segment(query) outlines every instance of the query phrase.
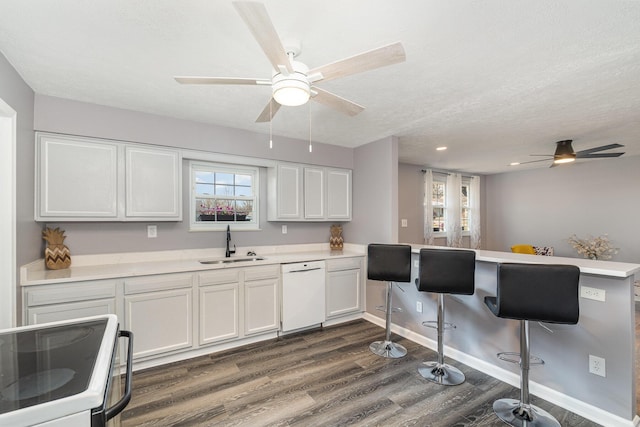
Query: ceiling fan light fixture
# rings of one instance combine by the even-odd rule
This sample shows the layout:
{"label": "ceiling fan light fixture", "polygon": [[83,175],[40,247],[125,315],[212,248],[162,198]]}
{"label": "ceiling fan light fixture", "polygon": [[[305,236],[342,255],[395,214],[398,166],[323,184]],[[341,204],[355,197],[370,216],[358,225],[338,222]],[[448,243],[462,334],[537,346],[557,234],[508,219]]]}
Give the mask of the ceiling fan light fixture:
{"label": "ceiling fan light fixture", "polygon": [[308,68],[303,64],[296,61],[292,61],[295,72],[287,74],[281,72],[274,75],[272,79],[272,96],[280,105],[289,106],[299,106],[308,102],[310,97],[310,85],[306,75]]}
{"label": "ceiling fan light fixture", "polygon": [[575,161],[575,157],[562,157],[554,159],[553,163],[556,164],[561,164],[573,162]]}
{"label": "ceiling fan light fixture", "polygon": [[557,142],[556,150],[554,154],[553,164],[562,164],[566,163],[575,162],[576,156],[571,144],[573,140],[563,140]]}

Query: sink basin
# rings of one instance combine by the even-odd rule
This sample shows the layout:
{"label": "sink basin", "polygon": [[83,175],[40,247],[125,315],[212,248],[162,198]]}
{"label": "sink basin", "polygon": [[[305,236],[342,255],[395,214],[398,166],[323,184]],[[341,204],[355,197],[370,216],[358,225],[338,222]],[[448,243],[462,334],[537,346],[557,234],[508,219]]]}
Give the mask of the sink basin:
{"label": "sink basin", "polygon": [[227,264],[245,262],[252,262],[264,260],[266,258],[260,257],[243,257],[241,258],[227,258],[223,259],[203,260],[199,260],[199,263],[204,264]]}

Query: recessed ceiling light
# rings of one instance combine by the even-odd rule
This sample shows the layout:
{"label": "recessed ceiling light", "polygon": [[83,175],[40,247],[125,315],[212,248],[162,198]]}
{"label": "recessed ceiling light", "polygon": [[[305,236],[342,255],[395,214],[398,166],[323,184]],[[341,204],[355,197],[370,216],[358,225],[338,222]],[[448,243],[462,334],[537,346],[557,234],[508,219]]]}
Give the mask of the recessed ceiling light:
{"label": "recessed ceiling light", "polygon": [[520,165],[520,163],[518,162],[513,162],[509,164],[509,166],[513,166]]}
{"label": "recessed ceiling light", "polygon": [[447,147],[445,146],[439,146],[441,147],[437,147],[436,150],[439,151],[443,151],[447,149]]}

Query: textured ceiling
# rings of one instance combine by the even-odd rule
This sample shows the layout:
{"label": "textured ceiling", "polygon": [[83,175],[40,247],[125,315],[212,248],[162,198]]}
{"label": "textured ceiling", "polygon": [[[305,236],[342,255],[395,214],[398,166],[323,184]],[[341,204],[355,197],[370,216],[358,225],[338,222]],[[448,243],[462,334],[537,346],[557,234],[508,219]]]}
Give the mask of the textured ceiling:
{"label": "textured ceiling", "polygon": [[[389,136],[398,137],[401,162],[476,173],[492,173],[547,166],[547,162],[510,167],[509,162],[533,160],[528,154],[553,154],[556,140],[573,139],[575,151],[611,143],[625,144],[625,156],[640,155],[640,1],[545,0],[426,1],[422,0],[265,0],[266,8],[282,40],[298,40],[303,50],[297,59],[312,68],[396,41],[403,42],[408,60],[402,63],[317,85],[367,108],[355,117],[347,117],[315,102],[299,107],[282,107],[272,122],[275,135],[309,139],[319,142],[354,147]],[[254,122],[271,96],[269,86],[186,86],[175,83],[173,75],[196,75],[271,78],[271,65],[229,0],[55,0],[1,0],[0,5],[0,50],[36,93],[267,133],[270,126]],[[449,146],[445,152],[434,151],[440,145]]]}

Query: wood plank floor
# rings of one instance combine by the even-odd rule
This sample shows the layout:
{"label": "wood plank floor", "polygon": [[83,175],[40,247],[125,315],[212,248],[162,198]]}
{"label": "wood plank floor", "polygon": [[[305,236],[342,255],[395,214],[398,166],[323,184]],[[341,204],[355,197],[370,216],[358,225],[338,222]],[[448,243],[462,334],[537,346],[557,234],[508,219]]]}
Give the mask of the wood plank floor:
{"label": "wood plank floor", "polygon": [[[422,361],[435,359],[435,352],[395,335],[392,339],[408,348],[408,355],[400,359],[386,359],[372,354],[368,348],[370,342],[383,338],[385,330],[363,319],[350,323],[293,335],[134,373],[133,382],[134,391],[132,400],[122,416],[122,426],[417,426],[448,427],[479,426],[488,427],[505,425],[492,413],[492,401],[502,397],[519,398],[517,389],[459,363],[447,360],[465,373],[467,380],[464,384],[453,387],[438,386],[425,380],[416,372]],[[590,427],[599,425],[532,396],[532,402],[551,413],[566,427]]]}

